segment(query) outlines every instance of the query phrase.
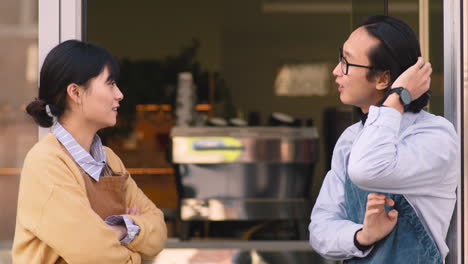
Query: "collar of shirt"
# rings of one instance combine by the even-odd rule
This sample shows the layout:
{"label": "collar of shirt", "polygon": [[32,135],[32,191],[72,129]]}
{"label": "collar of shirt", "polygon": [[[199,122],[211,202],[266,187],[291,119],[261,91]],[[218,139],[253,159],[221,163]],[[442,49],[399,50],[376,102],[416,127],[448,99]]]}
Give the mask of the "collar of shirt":
{"label": "collar of shirt", "polygon": [[[427,115],[419,115],[419,113],[407,112],[400,114],[397,110],[390,107],[385,107],[371,106],[362,127],[370,125],[376,122],[380,125],[382,125],[381,122],[388,123],[388,126],[398,128],[400,134],[409,127],[415,123],[417,118],[422,118]],[[424,110],[419,111],[424,113]]]}
{"label": "collar of shirt", "polygon": [[58,121],[52,130],[53,135],[58,139],[67,150],[73,158],[78,164],[89,176],[98,181],[106,165],[106,154],[103,148],[102,142],[98,135],[95,136],[91,145],[90,152],[92,153],[87,152],[74,138]]}
{"label": "collar of shirt", "polygon": [[[400,130],[402,131],[414,123],[418,115],[417,114],[417,113],[408,112],[404,112],[402,115],[401,124]],[[360,111],[358,111],[360,119],[362,126],[365,126],[367,120],[369,116],[369,112],[367,113],[363,113]],[[374,106],[381,108],[387,106]],[[370,118],[374,120],[375,118],[373,117]]]}

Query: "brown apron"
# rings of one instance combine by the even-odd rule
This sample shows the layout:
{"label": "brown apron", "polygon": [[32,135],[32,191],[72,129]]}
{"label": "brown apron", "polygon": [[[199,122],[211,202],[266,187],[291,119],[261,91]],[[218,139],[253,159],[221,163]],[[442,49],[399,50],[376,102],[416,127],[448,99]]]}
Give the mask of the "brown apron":
{"label": "brown apron", "polygon": [[[122,215],[126,213],[125,188],[125,184],[129,176],[128,172],[120,173],[115,172],[109,167],[103,169],[104,175],[99,178],[99,181],[96,181],[83,170],[75,161],[83,177],[85,183],[87,196],[93,210],[97,214],[104,220],[109,216],[114,215]],[[56,262],[58,264],[66,264],[65,260],[59,257]],[[70,153],[66,149],[63,145],[61,145],[64,151],[74,160]]]}

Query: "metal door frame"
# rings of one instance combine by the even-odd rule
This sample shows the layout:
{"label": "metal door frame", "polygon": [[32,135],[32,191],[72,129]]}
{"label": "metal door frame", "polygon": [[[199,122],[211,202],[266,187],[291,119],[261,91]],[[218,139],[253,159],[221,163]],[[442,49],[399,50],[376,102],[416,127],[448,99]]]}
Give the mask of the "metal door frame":
{"label": "metal door frame", "polygon": [[[462,102],[463,96],[463,91],[462,87],[463,81],[463,66],[462,62],[463,54],[463,26],[463,2],[467,2],[467,0],[444,0],[443,6],[444,38],[444,116],[453,123],[459,137],[461,157],[460,161],[464,160],[464,152],[467,147],[463,145],[464,129],[464,106]],[[451,250],[447,259],[447,263],[464,263],[465,259],[464,254],[466,242],[464,208],[468,204],[464,191],[466,183],[464,180],[464,169],[463,162],[460,162],[459,167],[461,171],[461,176],[458,182],[457,195],[457,203],[448,236],[447,241]]]}
{"label": "metal door frame", "polygon": [[[82,40],[83,38],[86,20],[83,14],[86,9],[82,8],[87,4],[84,0],[49,0],[45,1],[38,1],[38,8],[39,12],[38,17],[39,31],[38,44],[39,50],[38,71],[40,71],[44,60],[49,51],[54,47],[60,43],[67,40],[72,39]],[[49,128],[44,128],[38,127],[39,139],[41,138],[49,132]]]}

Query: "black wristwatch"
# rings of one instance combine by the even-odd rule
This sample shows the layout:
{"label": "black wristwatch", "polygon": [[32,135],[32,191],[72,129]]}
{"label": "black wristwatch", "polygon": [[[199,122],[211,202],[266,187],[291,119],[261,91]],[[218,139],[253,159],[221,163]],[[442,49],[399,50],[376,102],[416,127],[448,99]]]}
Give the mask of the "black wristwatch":
{"label": "black wristwatch", "polygon": [[403,104],[405,110],[407,110],[412,100],[411,96],[408,90],[402,87],[395,87],[397,88],[393,88],[389,91],[389,95],[393,93],[397,93],[399,95],[401,103]]}

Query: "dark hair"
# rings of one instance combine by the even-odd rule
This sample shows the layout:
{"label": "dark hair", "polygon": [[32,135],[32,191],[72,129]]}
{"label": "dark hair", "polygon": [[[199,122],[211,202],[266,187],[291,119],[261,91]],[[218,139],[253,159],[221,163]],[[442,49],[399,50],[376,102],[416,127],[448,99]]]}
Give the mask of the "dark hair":
{"label": "dark hair", "polygon": [[33,117],[37,124],[43,127],[49,127],[53,125],[53,119],[46,113],[46,105],[49,105],[50,111],[54,116],[59,117],[64,113],[66,107],[67,89],[68,85],[74,83],[78,85],[82,85],[86,88],[90,80],[98,75],[107,67],[109,71],[108,81],[115,81],[118,79],[119,69],[117,62],[113,56],[105,49],[96,45],[76,40],[68,40],[58,45],[51,50],[46,57],[40,72],[39,89],[39,96],[26,107],[27,113]]}
{"label": "dark hair", "polygon": [[[368,74],[367,78],[369,79],[388,70],[390,74],[390,81],[389,85],[386,89],[386,93],[384,97],[377,105],[381,105],[387,97],[392,83],[396,80],[398,76],[411,66],[416,63],[421,54],[419,43],[415,33],[405,22],[389,16],[378,15],[369,17],[360,25],[365,28],[370,35],[380,40],[378,44],[370,50],[368,55],[372,69]],[[420,112],[428,103],[431,92],[429,90],[420,97],[412,102],[409,106],[408,111],[416,113]]]}

